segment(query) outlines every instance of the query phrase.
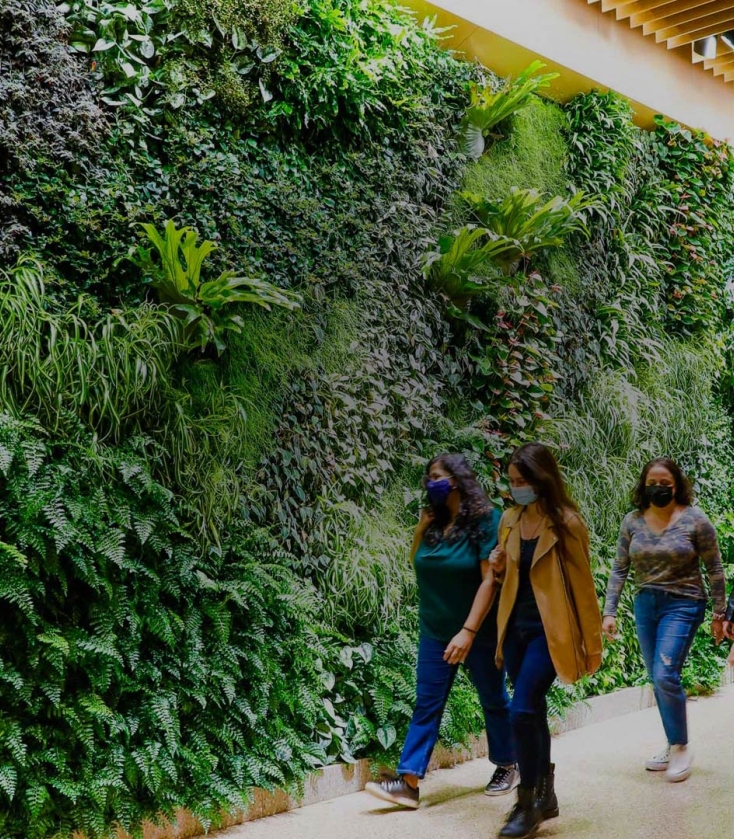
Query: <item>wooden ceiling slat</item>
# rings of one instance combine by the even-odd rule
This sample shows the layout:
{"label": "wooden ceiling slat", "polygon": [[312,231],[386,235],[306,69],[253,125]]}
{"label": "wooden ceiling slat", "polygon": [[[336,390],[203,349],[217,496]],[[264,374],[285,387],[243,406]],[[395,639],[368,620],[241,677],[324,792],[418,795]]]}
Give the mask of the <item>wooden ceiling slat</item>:
{"label": "wooden ceiling slat", "polygon": [[[688,23],[708,16],[727,11],[731,12],[734,8],[733,0],[705,0],[691,4],[690,0],[685,0],[681,3],[671,3],[660,9],[646,14],[650,15],[657,11],[660,16],[643,24],[643,35],[654,34],[663,29]],[[667,14],[669,7],[682,6],[678,11],[671,10],[671,14]],[[633,25],[632,18],[629,25]]]}
{"label": "wooden ceiling slat", "polygon": [[716,58],[703,60],[704,70],[714,70],[717,68],[730,64],[734,64],[734,52],[730,51],[718,54]]}
{"label": "wooden ceiling slat", "polygon": [[713,2],[713,0],[668,0],[668,2],[663,6],[632,14],[630,18],[630,26],[635,27],[666,18],[684,11],[707,5]]}
{"label": "wooden ceiling slat", "polygon": [[686,45],[703,38],[708,38],[709,35],[719,35],[722,33],[734,28],[734,11],[733,9],[728,18],[716,24],[712,24],[701,29],[697,29],[692,32],[687,32],[667,38],[669,50],[673,50]]}
{"label": "wooden ceiling slat", "polygon": [[602,0],[602,11],[615,11],[617,20],[624,20],[634,14],[647,11],[664,6],[672,0],[634,0],[630,3],[629,0],[607,0],[607,6],[610,7],[605,9],[605,2]]}
{"label": "wooden ceiling slat", "polygon": [[[643,27],[643,36],[655,35],[657,43],[665,42],[669,50],[679,48],[711,36],[734,30],[734,0],[587,0],[588,6],[601,2],[601,13],[614,12],[617,21],[628,20],[630,28]],[[703,69],[722,79],[727,83],[734,81],[734,50],[719,38],[717,44],[717,54],[715,58],[706,58],[691,51],[691,64],[703,64]]]}
{"label": "wooden ceiling slat", "polygon": [[668,49],[673,49],[712,35],[717,35],[730,29],[734,28],[734,7],[729,11],[703,18],[697,21],[657,32],[655,36],[657,42],[666,40]]}

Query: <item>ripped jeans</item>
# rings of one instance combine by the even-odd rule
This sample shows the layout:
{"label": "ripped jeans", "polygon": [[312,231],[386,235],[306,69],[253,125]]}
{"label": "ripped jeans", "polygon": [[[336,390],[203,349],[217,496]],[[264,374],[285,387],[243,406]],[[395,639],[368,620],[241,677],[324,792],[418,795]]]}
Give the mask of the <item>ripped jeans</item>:
{"label": "ripped jeans", "polygon": [[636,596],[634,607],[637,634],[649,677],[652,683],[665,734],[670,745],[684,745],[688,743],[686,696],[681,684],[681,673],[697,630],[703,622],[707,602],[672,594],[660,589],[642,588]]}

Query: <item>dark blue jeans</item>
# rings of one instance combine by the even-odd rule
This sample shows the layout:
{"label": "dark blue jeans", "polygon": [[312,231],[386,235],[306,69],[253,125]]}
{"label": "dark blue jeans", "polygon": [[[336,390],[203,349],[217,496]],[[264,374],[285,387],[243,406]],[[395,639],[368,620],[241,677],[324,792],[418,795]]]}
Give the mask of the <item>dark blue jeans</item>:
{"label": "dark blue jeans", "polygon": [[538,623],[522,627],[511,620],[503,646],[503,652],[506,669],[514,690],[510,708],[510,719],[517,755],[522,787],[535,788],[540,777],[550,773],[551,737],[548,724],[546,696],[556,677],[542,624]]}
{"label": "dark blue jeans", "polygon": [[688,741],[686,699],[681,683],[681,673],[696,633],[704,619],[706,602],[667,593],[663,590],[644,588],[636,595],[634,607],[637,634],[649,677],[652,683],[658,707],[669,745],[685,745]]}
{"label": "dark blue jeans", "polygon": [[[410,774],[421,778],[425,776],[433,749],[438,740],[441,718],[459,666],[445,663],[443,657],[447,643],[422,635],[420,639],[418,651],[416,704],[397,770],[399,774]],[[495,666],[496,639],[493,635],[489,642],[475,642],[465,662],[473,683],[478,692],[485,719],[490,761],[502,767],[516,763],[509,722],[509,703],[503,672]],[[487,620],[493,619],[491,613]]]}

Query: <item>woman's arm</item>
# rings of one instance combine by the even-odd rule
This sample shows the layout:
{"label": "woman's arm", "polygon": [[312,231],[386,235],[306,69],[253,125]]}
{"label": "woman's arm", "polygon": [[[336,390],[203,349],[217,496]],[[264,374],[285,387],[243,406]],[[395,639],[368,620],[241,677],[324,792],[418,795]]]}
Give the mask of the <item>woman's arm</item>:
{"label": "woman's arm", "polygon": [[593,672],[600,666],[602,654],[601,615],[590,563],[589,540],[588,530],[579,515],[575,515],[568,523],[570,538],[566,540],[565,560],[568,571],[568,580],[576,609],[586,653],[588,671]]}
{"label": "woman's arm", "polygon": [[727,609],[725,576],[718,543],[716,531],[713,525],[705,515],[701,514],[696,525],[696,547],[700,558],[704,563],[711,586],[714,613],[722,616]]}
{"label": "woman's arm", "polygon": [[475,596],[470,612],[465,621],[462,629],[449,643],[444,654],[444,660],[451,664],[457,664],[463,662],[468,654],[476,634],[481,627],[490,610],[496,593],[497,587],[488,561],[482,560],[481,565],[482,581]]}
{"label": "woman's arm", "polygon": [[608,581],[605,604],[603,611],[604,616],[616,617],[619,600],[630,569],[629,549],[631,538],[631,533],[629,527],[629,520],[626,516],[622,523],[618,540],[616,558]]}

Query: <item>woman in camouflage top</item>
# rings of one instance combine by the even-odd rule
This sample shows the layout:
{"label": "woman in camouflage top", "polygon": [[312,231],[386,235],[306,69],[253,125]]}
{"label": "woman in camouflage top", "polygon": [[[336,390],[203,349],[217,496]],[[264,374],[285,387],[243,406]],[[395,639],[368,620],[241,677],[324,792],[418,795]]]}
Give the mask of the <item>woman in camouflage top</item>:
{"label": "woman in camouflage top", "polygon": [[709,578],[714,607],[712,633],[718,644],[723,638],[726,601],[724,573],[714,527],[700,508],[694,506],[690,484],[676,463],[668,458],[656,458],[645,466],[632,497],[637,509],[626,516],[621,526],[616,560],[609,580],[602,629],[610,641],[616,637],[616,616],[619,599],[631,566],[634,573],[636,592],[634,609],[637,634],[649,676],[652,682],[668,745],[645,765],[650,771],[665,771],[668,781],[683,781],[690,775],[692,756],[688,743],[686,697],[681,684],[681,672],[696,633],[704,618],[708,598],[701,570],[702,562]]}

